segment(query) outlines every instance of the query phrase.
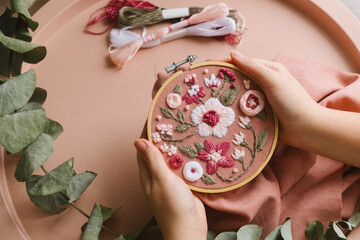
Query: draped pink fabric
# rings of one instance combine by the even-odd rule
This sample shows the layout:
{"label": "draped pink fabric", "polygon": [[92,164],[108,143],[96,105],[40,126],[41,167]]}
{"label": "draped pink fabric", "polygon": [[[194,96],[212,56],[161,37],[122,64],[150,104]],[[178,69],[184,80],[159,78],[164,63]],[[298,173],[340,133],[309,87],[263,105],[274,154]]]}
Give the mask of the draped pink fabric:
{"label": "draped pink fabric", "polygon": [[[268,165],[254,180],[242,187],[229,192],[218,194],[210,194],[196,193],[206,205],[209,228],[217,232],[229,230],[236,230],[244,224],[256,224],[263,227],[262,239],[266,237],[271,231],[284,222],[287,217],[291,218],[292,223],[293,239],[306,239],[305,230],[308,222],[319,220],[325,225],[332,221],[349,218],[355,211],[359,211],[356,206],[360,195],[360,169],[347,166],[339,162],[289,146],[279,142],[274,155]],[[280,55],[274,60],[283,63],[319,104],[329,108],[356,112],[360,112],[360,78],[358,74],[341,71],[327,65],[306,61],[293,57]]]}

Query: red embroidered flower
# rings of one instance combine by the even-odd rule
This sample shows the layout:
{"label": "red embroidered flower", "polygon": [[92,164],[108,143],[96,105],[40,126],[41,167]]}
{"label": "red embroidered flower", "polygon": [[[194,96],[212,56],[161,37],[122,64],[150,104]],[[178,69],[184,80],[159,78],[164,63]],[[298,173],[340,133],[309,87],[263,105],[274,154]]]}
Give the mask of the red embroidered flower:
{"label": "red embroidered flower", "polygon": [[203,86],[193,85],[192,84],[191,89],[188,90],[187,94],[182,97],[182,100],[185,100],[187,104],[190,104],[194,102],[198,104],[200,103],[200,101],[199,97],[204,97],[205,95],[204,91],[203,93],[204,88]]}
{"label": "red embroidered flower", "polygon": [[234,160],[229,156],[227,154],[230,149],[230,142],[226,141],[216,144],[216,147],[211,141],[207,140],[206,139],[204,143],[205,151],[200,151],[198,154],[197,158],[198,158],[203,161],[207,162],[206,169],[208,174],[212,175],[213,174],[217,172],[219,166],[222,167],[233,167],[234,165]]}
{"label": "red embroidered flower", "polygon": [[184,161],[184,159],[179,155],[175,155],[171,157],[169,162],[171,167],[175,169],[180,168],[182,165]]}

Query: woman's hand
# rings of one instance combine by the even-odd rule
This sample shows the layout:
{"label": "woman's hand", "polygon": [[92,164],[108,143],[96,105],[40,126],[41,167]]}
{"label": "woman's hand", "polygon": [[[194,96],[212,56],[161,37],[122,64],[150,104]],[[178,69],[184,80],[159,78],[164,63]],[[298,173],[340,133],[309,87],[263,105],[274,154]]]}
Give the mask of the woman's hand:
{"label": "woman's hand", "polygon": [[160,151],[151,143],[144,139],[138,139],[134,144],[138,151],[137,157],[141,184],[146,197],[151,207],[151,209],[161,229],[164,239],[174,240],[181,239],[197,240],[206,239],[207,231],[207,224],[205,210],[203,204],[190,190],[183,180],[174,174],[167,166]]}

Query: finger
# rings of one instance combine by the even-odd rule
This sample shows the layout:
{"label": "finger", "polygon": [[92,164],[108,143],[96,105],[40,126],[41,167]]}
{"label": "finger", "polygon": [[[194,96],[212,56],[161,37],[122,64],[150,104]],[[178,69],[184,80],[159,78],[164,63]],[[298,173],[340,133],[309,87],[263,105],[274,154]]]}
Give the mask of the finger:
{"label": "finger", "polygon": [[147,196],[151,193],[150,192],[152,184],[152,180],[150,172],[145,162],[145,161],[139,152],[137,152],[137,159],[139,175],[140,182],[144,191]]}
{"label": "finger", "polygon": [[223,58],[219,59],[208,59],[205,61],[214,61],[219,62],[232,63],[232,60],[228,58],[226,59],[227,58]]}

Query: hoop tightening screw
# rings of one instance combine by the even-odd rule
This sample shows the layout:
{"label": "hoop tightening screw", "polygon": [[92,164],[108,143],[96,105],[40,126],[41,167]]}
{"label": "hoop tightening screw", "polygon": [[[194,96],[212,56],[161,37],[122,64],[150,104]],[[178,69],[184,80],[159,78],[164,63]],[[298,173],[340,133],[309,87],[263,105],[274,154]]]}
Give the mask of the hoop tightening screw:
{"label": "hoop tightening screw", "polygon": [[186,57],[188,58],[184,60],[177,63],[174,62],[174,63],[165,67],[165,71],[168,73],[172,72],[173,71],[178,69],[178,67],[188,62],[191,64],[197,57],[196,55],[190,55]]}

